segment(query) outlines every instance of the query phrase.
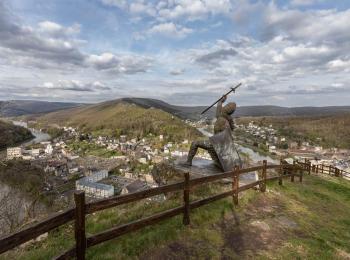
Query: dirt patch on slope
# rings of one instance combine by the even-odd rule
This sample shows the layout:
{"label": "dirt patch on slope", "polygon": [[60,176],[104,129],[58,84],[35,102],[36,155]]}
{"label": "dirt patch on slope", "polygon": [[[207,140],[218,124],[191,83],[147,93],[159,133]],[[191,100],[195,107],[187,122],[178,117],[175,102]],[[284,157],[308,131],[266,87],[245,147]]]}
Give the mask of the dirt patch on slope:
{"label": "dirt patch on slope", "polygon": [[[278,197],[271,194],[259,194],[258,198],[248,204],[244,210],[239,212],[233,211],[223,216],[212,228],[220,233],[223,242],[220,247],[214,246],[208,240],[200,241],[192,241],[187,238],[180,239],[156,250],[151,250],[148,254],[141,257],[143,259],[213,259],[225,259],[250,258],[260,255],[266,250],[270,251],[280,246],[292,235],[300,233],[300,237],[304,235],[298,228],[298,224],[290,218],[283,214],[284,204]],[[191,230],[204,228],[200,226],[197,227],[190,226]]]}

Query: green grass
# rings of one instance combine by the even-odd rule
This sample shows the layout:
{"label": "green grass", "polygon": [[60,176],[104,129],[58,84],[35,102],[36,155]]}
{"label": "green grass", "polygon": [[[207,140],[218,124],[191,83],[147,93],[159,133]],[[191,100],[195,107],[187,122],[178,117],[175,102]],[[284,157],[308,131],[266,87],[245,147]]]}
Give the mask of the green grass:
{"label": "green grass", "polygon": [[122,153],[118,151],[114,150],[109,150],[104,146],[99,145],[85,141],[75,141],[68,143],[68,147],[76,153],[81,156],[91,155],[94,156],[106,158],[111,158],[109,157],[115,156],[122,155]]}
{"label": "green grass", "polygon": [[[220,259],[224,257],[228,259],[247,258],[270,259],[343,259],[350,255],[350,182],[336,178],[321,178],[317,176],[305,176],[303,183],[285,180],[283,186],[279,186],[276,182],[268,184],[266,193],[250,190],[240,193],[239,206],[234,207],[230,197],[191,211],[191,226],[182,226],[182,216],[178,216],[158,224],[101,244],[88,249],[87,254],[87,259],[161,259],[166,256],[170,259]],[[103,211],[87,217],[87,231],[88,235],[103,231],[108,228],[159,212],[163,210],[181,205],[183,199],[180,192],[172,198],[161,204],[152,202],[139,202]],[[57,232],[50,234],[47,240],[30,247],[25,250],[13,251],[1,256],[0,259],[47,259],[62,252],[63,248],[69,248],[73,243],[72,227],[67,226]],[[197,189],[192,192],[191,199],[195,200],[231,188],[212,184]],[[252,223],[264,223],[270,228],[267,230],[257,229]],[[280,219],[286,219],[295,225],[291,227],[279,224]],[[242,235],[242,248],[236,246]],[[261,241],[267,241],[261,245]]]}
{"label": "green grass", "polygon": [[296,221],[301,231],[306,235],[301,238],[297,236],[290,239],[288,246],[282,247],[278,253],[282,258],[290,254],[290,247],[295,248],[302,248],[304,253],[304,257],[315,259],[336,259],[339,251],[342,250],[350,254],[350,223],[349,219],[350,213],[350,182],[336,178],[328,178],[326,179],[313,176],[308,176],[302,185],[288,185],[281,187],[272,186],[278,191],[279,190],[287,203],[287,215]]}

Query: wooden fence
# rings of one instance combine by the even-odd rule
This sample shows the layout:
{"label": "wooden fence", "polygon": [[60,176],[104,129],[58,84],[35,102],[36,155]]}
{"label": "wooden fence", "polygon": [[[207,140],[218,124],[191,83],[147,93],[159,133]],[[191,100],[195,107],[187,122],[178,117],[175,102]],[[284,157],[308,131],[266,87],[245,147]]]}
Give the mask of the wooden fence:
{"label": "wooden fence", "polygon": [[314,173],[326,174],[337,177],[341,177],[345,178],[350,179],[350,173],[331,165],[317,164],[311,164],[311,162],[310,161],[305,159],[305,161],[304,162],[296,161],[296,164],[303,168],[303,170],[307,171],[309,174]]}
{"label": "wooden fence", "polygon": [[[74,220],[75,236],[75,247],[71,248],[54,259],[66,259],[74,257],[78,259],[85,259],[85,255],[86,249],[93,246],[120,236],[160,222],[161,221],[182,214],[184,225],[190,225],[190,212],[194,209],[226,197],[232,196],[234,205],[238,205],[238,194],[243,191],[258,186],[261,192],[266,192],[266,181],[277,180],[281,186],[284,178],[290,177],[292,182],[294,182],[294,176],[299,177],[299,181],[302,182],[304,167],[296,163],[291,165],[281,160],[280,165],[267,165],[266,161],[260,166],[243,169],[235,168],[232,171],[198,178],[190,178],[189,172],[184,174],[184,181],[158,187],[120,196],[116,196],[87,203],[85,201],[85,196],[84,192],[80,191],[75,192],[74,196],[75,202],[75,207],[50,217],[40,222],[30,226],[20,231],[1,238],[0,241],[0,253],[3,253],[16,247],[45,233]],[[106,209],[152,197],[158,195],[177,191],[183,191],[183,205],[178,207],[167,210],[148,217],[142,218],[132,222],[114,227],[102,232],[86,237],[85,228],[85,217],[89,214]],[[232,181],[232,188],[228,191],[201,200],[191,201],[190,198],[191,189],[196,186],[217,181],[229,177]],[[239,175],[255,171],[261,172],[258,181],[256,181],[239,187]],[[273,168],[277,174],[268,177],[266,171]]]}

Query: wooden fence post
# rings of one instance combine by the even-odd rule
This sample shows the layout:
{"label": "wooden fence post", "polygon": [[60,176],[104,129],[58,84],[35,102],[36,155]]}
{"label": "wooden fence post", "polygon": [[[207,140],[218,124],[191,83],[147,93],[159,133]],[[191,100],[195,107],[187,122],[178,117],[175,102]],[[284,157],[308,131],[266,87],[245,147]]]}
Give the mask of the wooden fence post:
{"label": "wooden fence post", "polygon": [[303,168],[299,168],[299,182],[302,182],[304,169]]}
{"label": "wooden fence post", "polygon": [[265,192],[266,190],[266,173],[267,161],[265,160],[263,160],[262,178],[262,182],[260,182],[260,190],[261,192]]}
{"label": "wooden fence post", "polygon": [[311,161],[308,161],[308,173],[310,176],[312,168]]}
{"label": "wooden fence post", "polygon": [[339,177],[339,169],[335,167],[335,176],[338,177]]}
{"label": "wooden fence post", "polygon": [[238,205],[238,198],[239,178],[238,169],[239,171],[239,166],[235,166],[233,170],[232,192],[233,196],[233,201],[234,205]]}
{"label": "wooden fence post", "polygon": [[187,172],[183,175],[185,175],[185,181],[183,197],[184,199],[184,206],[183,223],[185,225],[189,225],[190,223],[190,186],[190,177],[189,172]]}
{"label": "wooden fence post", "polygon": [[280,162],[279,173],[279,185],[282,185],[283,183],[283,160],[284,159],[280,158]]}
{"label": "wooden fence post", "polygon": [[321,168],[321,172],[323,175],[324,171],[324,165],[322,163]]}
{"label": "wooden fence post", "polygon": [[297,161],[293,160],[293,166],[291,172],[291,182],[294,182],[294,174],[296,170],[296,162]]}
{"label": "wooden fence post", "polygon": [[75,209],[75,230],[76,250],[76,256],[78,260],[85,260],[86,243],[85,224],[85,195],[84,191],[78,191],[74,193],[74,198],[76,206]]}

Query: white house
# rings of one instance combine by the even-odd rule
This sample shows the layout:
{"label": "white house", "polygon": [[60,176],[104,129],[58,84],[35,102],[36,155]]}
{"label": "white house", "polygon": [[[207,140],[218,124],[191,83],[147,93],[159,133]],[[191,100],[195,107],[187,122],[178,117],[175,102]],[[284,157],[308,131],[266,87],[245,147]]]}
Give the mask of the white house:
{"label": "white house", "polygon": [[20,147],[14,147],[10,148],[7,148],[7,159],[11,160],[12,159],[17,158],[21,158],[22,156],[22,148]]}
{"label": "white house", "polygon": [[51,144],[49,144],[46,146],[45,153],[51,155],[53,151],[53,148]]}
{"label": "white house", "polygon": [[276,150],[276,146],[270,146],[269,148],[269,152],[275,152]]}
{"label": "white house", "polygon": [[147,159],[145,158],[139,158],[138,161],[143,164],[147,164]]}

